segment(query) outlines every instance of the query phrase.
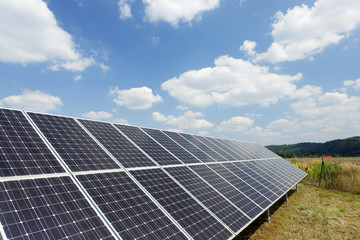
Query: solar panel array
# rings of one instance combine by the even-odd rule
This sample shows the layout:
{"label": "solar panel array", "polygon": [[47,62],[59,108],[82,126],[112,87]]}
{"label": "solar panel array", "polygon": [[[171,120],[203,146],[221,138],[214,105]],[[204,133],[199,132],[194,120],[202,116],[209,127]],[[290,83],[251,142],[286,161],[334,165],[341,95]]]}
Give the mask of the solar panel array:
{"label": "solar panel array", "polygon": [[0,239],[232,239],[302,179],[306,176],[304,172],[260,145],[255,143],[186,134],[75,118],[8,109],[0,109]]}

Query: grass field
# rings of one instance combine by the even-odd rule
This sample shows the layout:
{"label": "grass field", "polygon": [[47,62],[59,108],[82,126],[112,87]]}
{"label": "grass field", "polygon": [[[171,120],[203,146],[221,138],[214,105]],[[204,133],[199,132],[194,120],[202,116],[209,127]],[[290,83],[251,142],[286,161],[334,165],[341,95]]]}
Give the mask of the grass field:
{"label": "grass field", "polygon": [[285,198],[282,198],[270,208],[271,216],[271,223],[268,224],[265,213],[243,231],[234,239],[238,240],[243,239],[255,240],[296,239],[317,239],[321,240],[330,239],[360,239],[360,195],[352,193],[320,188],[313,186],[305,185],[300,183],[298,193],[293,188],[289,193],[289,202],[285,203]]}
{"label": "grass field", "polygon": [[[335,187],[337,190],[355,193],[360,193],[360,158],[358,157],[356,158],[325,158],[325,163],[335,184]],[[321,159],[317,158],[293,158],[287,160],[307,172],[308,176],[302,181],[302,183],[310,185],[318,186],[321,169]],[[331,182],[328,181],[328,188],[334,188]],[[325,187],[325,183],[324,178],[321,183],[321,187]]]}

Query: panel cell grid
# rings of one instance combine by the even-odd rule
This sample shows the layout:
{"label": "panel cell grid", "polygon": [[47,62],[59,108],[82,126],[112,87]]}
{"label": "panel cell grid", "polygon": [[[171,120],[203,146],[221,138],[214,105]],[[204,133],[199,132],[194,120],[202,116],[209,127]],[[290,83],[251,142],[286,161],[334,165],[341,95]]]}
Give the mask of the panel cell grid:
{"label": "panel cell grid", "polygon": [[216,144],[223,146],[221,147],[227,149],[228,153],[230,151],[232,155],[236,157],[239,160],[249,159],[249,157],[229,143],[231,141],[228,141],[224,139],[216,138],[211,139],[216,142],[218,143]]}
{"label": "panel cell grid", "polygon": [[165,131],[163,131],[164,133],[180,145],[203,162],[216,162],[215,159],[214,159],[205,153],[197,147],[184,138],[182,136],[175,132]]}
{"label": "panel cell grid", "polygon": [[226,197],[234,204],[244,212],[250,217],[254,217],[259,214],[261,210],[252,200],[248,198],[241,192],[218,175],[211,169],[207,166],[203,165],[197,166],[191,166],[190,168],[196,172],[200,176],[204,179],[213,187],[221,193]]}
{"label": "panel cell grid", "polygon": [[157,141],[168,150],[183,162],[186,163],[200,163],[200,161],[173,140],[159,130],[154,129],[142,128],[148,134]]}
{"label": "panel cell grid", "polygon": [[190,192],[198,199],[220,219],[235,232],[236,232],[240,229],[251,220],[235,207],[225,198],[217,192],[187,167],[174,167],[172,168],[166,168],[166,171],[172,176]]}
{"label": "panel cell grid", "polygon": [[[239,190],[250,199],[262,208],[264,209],[268,206],[270,205],[271,201],[259,192],[258,191],[258,187],[263,187],[259,184],[257,185],[253,185],[258,183],[253,180],[251,178],[252,182],[245,181],[246,177],[245,179],[240,178],[240,175],[237,175],[228,169],[236,168],[234,165],[230,164],[224,164],[227,168],[220,164],[216,164],[218,165],[210,165],[209,167],[215,171],[216,173],[220,175],[226,180]],[[254,215],[258,212],[254,211]],[[243,176],[247,177],[245,174]],[[260,211],[259,209],[256,211]]]}
{"label": "panel cell grid", "polygon": [[134,142],[153,159],[160,165],[166,165],[181,164],[181,162],[179,161],[166,150],[152,139],[138,127],[129,126],[116,124],[115,126],[119,129],[125,134]]}
{"label": "panel cell grid", "polygon": [[78,239],[82,240],[95,239],[114,239],[109,231],[83,196],[69,177],[54,178],[3,182],[0,183],[0,220],[7,238],[10,240],[15,239]]}
{"label": "panel cell grid", "polygon": [[99,207],[123,239],[174,239],[186,239],[186,237],[165,215],[152,201],[131,179],[125,172],[118,172],[114,173],[95,174],[85,175],[76,176]]}
{"label": "panel cell grid", "polygon": [[21,111],[4,109],[0,109],[0,177],[25,175],[42,174],[65,172],[65,171],[57,160],[28,121]]}
{"label": "panel cell grid", "polygon": [[194,199],[175,182],[161,169],[150,169],[148,170],[142,170],[130,171],[130,172],[168,212],[194,239],[228,239],[232,234]]}
{"label": "panel cell grid", "polygon": [[200,149],[209,155],[214,159],[217,161],[221,162],[222,161],[227,161],[227,159],[222,156],[206,145],[195,137],[189,134],[180,133],[180,135],[187,139],[188,141],[192,143]]}
{"label": "panel cell grid", "polygon": [[83,171],[92,170],[113,169],[120,168],[101,148],[77,123],[73,118],[64,117],[42,114],[28,113],[29,115],[48,140],[68,166],[70,167],[71,171]]}
{"label": "panel cell grid", "polygon": [[151,166],[155,166],[155,163],[152,161],[143,153],[132,143],[117,130],[114,126],[109,123],[91,121],[87,120],[83,120],[79,119],[80,123],[84,125],[91,134],[115,157],[125,168],[138,167]]}
{"label": "panel cell grid", "polygon": [[226,160],[231,161],[239,160],[226,151],[226,149],[219,146],[219,144],[214,144],[212,141],[211,142],[209,137],[197,136],[195,136],[195,137],[215,151],[225,158]]}

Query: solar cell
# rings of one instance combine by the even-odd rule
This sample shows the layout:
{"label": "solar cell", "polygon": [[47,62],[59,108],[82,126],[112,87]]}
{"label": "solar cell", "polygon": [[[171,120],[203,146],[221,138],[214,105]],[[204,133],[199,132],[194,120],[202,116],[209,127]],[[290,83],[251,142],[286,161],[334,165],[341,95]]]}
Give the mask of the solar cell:
{"label": "solar cell", "polygon": [[21,111],[5,109],[0,109],[0,177],[13,176],[28,175],[43,174],[65,172],[58,161],[45,144],[26,118]]}
{"label": "solar cell", "polygon": [[150,169],[144,170],[129,171],[166,210],[187,232],[193,239],[226,239],[232,236],[232,233],[228,230],[219,222],[195,200],[174,181],[161,169]]}
{"label": "solar cell", "polygon": [[239,210],[230,202],[226,198],[220,194],[188,168],[186,167],[174,167],[172,168],[166,168],[166,171],[172,176],[190,192],[209,209],[221,220],[235,232],[236,232],[249,222],[251,219]]}
{"label": "solar cell", "polygon": [[182,163],[169,153],[169,152],[156,142],[138,127],[129,126],[116,124],[115,126],[119,129],[125,134],[134,142],[153,159],[160,165],[167,165],[180,164]]}
{"label": "solar cell", "polygon": [[255,188],[255,189],[271,201],[275,201],[278,197],[278,196],[267,188],[252,176],[257,174],[250,174],[244,169],[236,165],[231,163],[232,164],[224,164],[225,167],[236,175],[244,181]]}
{"label": "solar cell", "polygon": [[193,136],[195,137],[202,142],[215,151],[222,156],[227,160],[230,161],[232,161],[239,160],[233,156],[223,148],[222,148],[218,146],[220,144],[214,144],[212,141],[211,142],[209,137],[197,136]]}
{"label": "solar cell", "polygon": [[142,129],[158,142],[172,153],[184,163],[200,163],[200,161],[190,153],[162,132],[163,131],[152,129],[146,128],[142,128]]}
{"label": "solar cell", "polygon": [[221,147],[225,149],[229,152],[230,150],[231,154],[231,155],[235,156],[238,160],[249,159],[249,157],[242,152],[240,151],[235,147],[228,142],[231,142],[224,139],[216,138],[212,138],[213,141],[217,142],[217,144],[221,146]]}
{"label": "solar cell", "polygon": [[190,142],[196,146],[204,152],[208,154],[210,156],[217,161],[227,161],[227,159],[222,156],[218,153],[196,138],[196,137],[189,134],[180,133],[181,136],[185,138]]}
{"label": "solar cell", "polygon": [[[221,164],[213,164],[208,166],[240,191],[258,206],[264,209],[270,205],[271,201],[259,192],[259,186],[262,190],[263,186],[262,186],[254,180],[249,177],[244,173],[242,178],[231,171],[230,172],[231,168],[237,168],[231,164],[225,164],[226,168]],[[255,209],[253,216],[257,216],[257,213],[261,211],[260,209]]]}
{"label": "solar cell", "polygon": [[165,215],[152,201],[131,179],[125,172],[115,172],[111,173],[107,173],[80,175],[77,177],[95,202],[123,239],[186,239],[186,237]]}
{"label": "solar cell", "polygon": [[78,239],[88,240],[89,239],[115,239],[87,201],[69,177],[32,179],[16,181],[0,182],[0,221],[6,235],[7,239]]}
{"label": "solar cell", "polygon": [[129,168],[134,167],[155,166],[156,164],[152,161],[143,153],[132,143],[117,130],[112,124],[108,123],[86,120],[79,119],[80,123],[85,126],[92,135],[116,158],[124,167]]}
{"label": "solar cell", "polygon": [[178,133],[174,132],[166,131],[162,131],[173,140],[183,147],[185,149],[198,158],[200,161],[205,162],[215,162],[217,161],[202,151],[197,147],[188,141],[180,135]]}
{"label": "solar cell", "polygon": [[[206,165],[190,166],[190,168],[196,172],[199,176],[206,180],[209,184],[226,197],[235,205],[239,208],[250,217],[252,218],[259,214],[262,209],[254,203],[251,199],[246,196],[241,192]],[[212,166],[212,164],[208,166]]]}
{"label": "solar cell", "polygon": [[72,171],[85,171],[90,170],[113,169],[120,168],[118,164],[109,157],[104,151],[81,127],[73,118],[33,113],[29,112],[28,114],[47,139]]}

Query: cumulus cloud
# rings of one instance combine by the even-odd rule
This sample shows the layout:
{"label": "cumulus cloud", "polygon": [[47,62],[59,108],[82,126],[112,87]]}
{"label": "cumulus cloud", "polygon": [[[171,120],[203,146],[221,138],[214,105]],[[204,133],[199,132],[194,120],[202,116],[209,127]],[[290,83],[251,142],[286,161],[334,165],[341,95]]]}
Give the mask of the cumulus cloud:
{"label": "cumulus cloud", "polygon": [[119,0],[118,4],[119,10],[120,16],[119,14],[120,19],[123,19],[132,18],[131,7],[131,2],[133,2],[133,0]]}
{"label": "cumulus cloud", "polygon": [[119,118],[117,119],[116,119],[112,122],[120,124],[128,125],[128,120],[127,120],[123,118]]}
{"label": "cumulus cloud", "polygon": [[160,95],[154,95],[152,91],[153,90],[149,88],[144,86],[145,87],[127,89],[125,90],[121,90],[116,87],[115,89],[110,90],[110,95],[115,96],[114,101],[114,102],[120,106],[124,106],[130,109],[138,110],[151,108],[153,104],[163,101]]}
{"label": "cumulus cloud", "polygon": [[240,59],[236,59],[228,56],[221,56],[214,61],[215,66],[211,67],[203,68],[199,70],[192,70],[184,73],[165,82],[161,85],[163,90],[168,91],[171,96],[189,105],[199,107],[206,107],[215,104],[221,105],[227,107],[235,107],[253,104],[258,104],[264,106],[276,103],[280,99],[294,92],[297,87],[291,82],[301,79],[302,74],[290,75],[282,75],[269,72],[269,68],[264,66],[255,65],[251,62]]}
{"label": "cumulus cloud", "polygon": [[288,119],[278,119],[276,120],[275,120],[268,124],[266,128],[269,129],[282,129],[294,126],[295,124],[296,123]]}
{"label": "cumulus cloud", "polygon": [[[323,51],[327,47],[337,44],[360,26],[360,1],[356,0],[317,0],[311,8],[304,4],[288,10],[285,14],[280,11],[276,13],[271,34],[273,38],[273,42],[266,52],[255,54],[250,54],[255,62],[261,61],[265,61],[274,63],[286,61],[294,61],[306,58]],[[241,48],[248,53],[254,52],[255,43],[249,46],[249,41],[245,41]]]}
{"label": "cumulus cloud", "polygon": [[348,87],[350,86],[354,88],[356,90],[360,90],[360,79],[356,79],[358,80],[347,80],[343,82],[344,86]]}
{"label": "cumulus cloud", "polygon": [[201,15],[203,12],[213,10],[219,6],[219,0],[184,0],[180,1],[176,0],[142,0],[145,5],[145,19],[150,22],[156,22],[163,21],[167,22],[176,27],[179,22],[189,22],[201,19]]}
{"label": "cumulus cloud", "polygon": [[11,1],[0,1],[0,61],[8,63],[18,63],[25,64],[37,62],[50,62],[50,69],[55,70],[64,69],[74,71],[82,71],[86,68],[94,64],[93,59],[83,58],[77,50],[71,35],[58,26],[55,16],[49,9],[43,0],[13,0]]}
{"label": "cumulus cloud", "polygon": [[99,120],[104,119],[108,119],[113,117],[114,116],[110,113],[103,111],[97,111],[99,112],[91,111],[87,112],[89,113],[85,113],[81,115],[87,118]]}
{"label": "cumulus cloud", "polygon": [[184,113],[184,114],[177,117],[173,116],[174,115],[165,116],[162,114],[158,112],[153,112],[152,116],[154,120],[160,122],[164,122],[169,125],[173,125],[175,126],[181,131],[185,129],[205,129],[212,128],[214,124],[204,119],[200,119],[205,116],[204,115],[203,113],[199,112],[194,112],[190,110],[189,110]]}
{"label": "cumulus cloud", "polygon": [[253,125],[254,121],[254,120],[245,117],[235,116],[226,121],[222,121],[216,129],[217,131],[224,132],[242,132],[248,129]]}
{"label": "cumulus cloud", "polygon": [[55,110],[58,106],[62,106],[63,104],[60,98],[44,93],[39,90],[32,91],[25,89],[21,95],[14,95],[6,97],[0,100],[0,105],[13,108],[25,110],[44,112]]}
{"label": "cumulus cloud", "polygon": [[318,95],[322,93],[322,88],[318,86],[306,85],[300,89],[296,90],[295,92],[291,94],[290,98],[294,99],[295,98],[300,99],[304,99],[313,96]]}

